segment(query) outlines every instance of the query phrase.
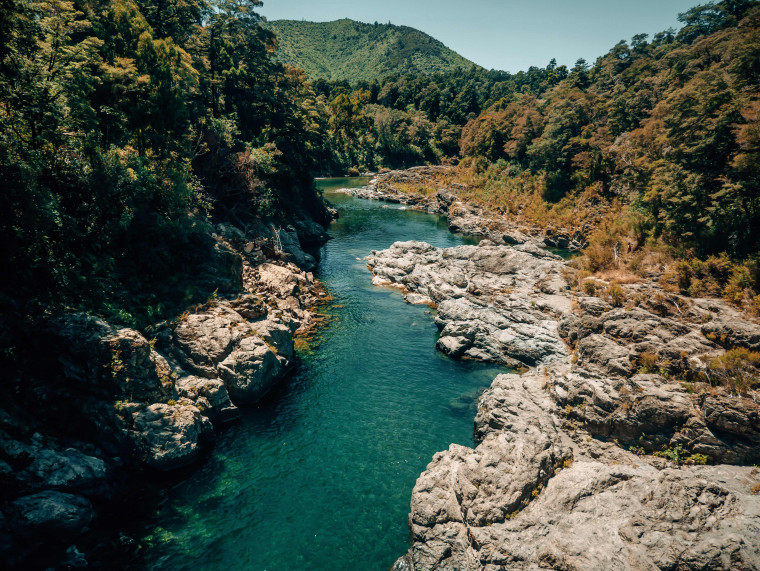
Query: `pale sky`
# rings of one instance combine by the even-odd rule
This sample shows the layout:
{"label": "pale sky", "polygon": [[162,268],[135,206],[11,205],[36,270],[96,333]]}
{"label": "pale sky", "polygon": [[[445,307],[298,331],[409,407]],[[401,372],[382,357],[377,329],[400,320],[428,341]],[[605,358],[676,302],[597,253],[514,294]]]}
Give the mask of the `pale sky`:
{"label": "pale sky", "polygon": [[414,27],[434,37],[465,57],[486,68],[516,72],[532,66],[543,67],[553,58],[571,68],[579,57],[591,62],[608,51],[619,41],[640,33],[653,34],[671,27],[678,28],[677,14],[705,1],[691,0],[386,0],[264,0],[264,5],[257,10],[269,20],[284,19],[327,21],[345,18],[371,23],[376,21]]}

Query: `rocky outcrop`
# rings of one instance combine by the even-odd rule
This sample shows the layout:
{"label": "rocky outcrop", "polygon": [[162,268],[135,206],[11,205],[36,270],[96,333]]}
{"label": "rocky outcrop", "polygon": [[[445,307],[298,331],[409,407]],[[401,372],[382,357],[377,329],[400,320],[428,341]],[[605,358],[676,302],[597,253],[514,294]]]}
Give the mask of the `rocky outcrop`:
{"label": "rocky outcrop", "polygon": [[557,332],[557,316],[570,305],[567,285],[561,274],[563,264],[560,258],[547,252],[499,246],[485,240],[480,245],[440,249],[421,242],[398,242],[387,250],[371,253],[367,260],[376,285],[394,285],[405,290],[406,299],[413,303],[432,303],[438,307],[436,322],[441,331],[437,345],[440,350],[454,357],[479,359],[515,366],[530,366],[548,363],[568,353]]}
{"label": "rocky outcrop", "polygon": [[757,468],[760,434],[757,395],[710,382],[710,362],[731,347],[753,348],[758,326],[719,301],[668,299],[653,286],[630,285],[608,300],[569,290],[565,278],[569,271],[562,261],[527,242],[512,248],[486,240],[479,246],[438,249],[420,242],[402,242],[367,257],[374,284],[400,287],[409,303],[429,303],[438,307],[439,350],[456,356],[534,367],[524,375],[501,374],[479,400],[475,428],[476,448],[455,445],[435,455],[413,490],[409,523],[413,540],[409,552],[395,563],[395,570],[566,569],[760,569],[760,472]]}
{"label": "rocky outcrop", "polygon": [[569,436],[547,390],[547,377],[534,372],[522,376],[501,374],[481,399],[475,429],[478,445],[474,450],[457,445],[435,456],[414,487],[410,518],[412,548],[393,567],[397,570],[441,569],[460,570],[491,569],[755,569],[760,562],[760,503],[752,488],[760,482],[760,472],[756,468],[719,466],[675,467],[658,458],[636,456],[611,444]]}
{"label": "rocky outcrop", "polygon": [[[288,260],[295,260],[310,268],[315,260],[301,250],[300,235],[304,244],[318,243],[325,234],[308,221],[298,221],[299,229],[281,229],[278,248],[272,246],[272,234],[254,236],[226,223],[216,226],[215,267],[208,278],[225,286],[207,300],[174,319],[151,328],[149,336],[130,328],[118,327],[97,316],[81,313],[59,315],[38,321],[28,332],[25,345],[37,360],[28,379],[17,379],[16,388],[0,408],[0,480],[3,490],[0,500],[0,552],[9,566],[20,567],[55,564],[64,558],[72,565],[87,565],[86,556],[71,543],[88,530],[113,499],[130,487],[123,476],[127,470],[147,476],[151,471],[168,472],[190,465],[202,456],[214,439],[214,426],[239,417],[238,407],[257,403],[294,366],[294,335],[298,329],[311,327],[311,309],[322,295],[312,274]],[[49,551],[32,549],[38,545],[49,547]]]}
{"label": "rocky outcrop", "polygon": [[481,236],[489,239],[495,243],[515,245],[527,243],[556,248],[578,250],[585,246],[585,237],[591,229],[571,230],[551,226],[544,228],[511,218],[506,218],[501,214],[463,200],[459,197],[466,186],[446,181],[446,175],[453,173],[453,166],[419,166],[404,170],[396,170],[376,175],[366,187],[338,190],[360,198],[401,204],[408,208],[412,208],[446,216],[451,231],[473,236]]}

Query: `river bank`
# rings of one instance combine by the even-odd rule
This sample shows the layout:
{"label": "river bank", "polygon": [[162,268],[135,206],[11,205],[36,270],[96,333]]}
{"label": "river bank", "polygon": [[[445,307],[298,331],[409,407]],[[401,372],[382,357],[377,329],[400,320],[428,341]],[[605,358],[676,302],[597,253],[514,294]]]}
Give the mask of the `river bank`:
{"label": "river bank", "polygon": [[[545,239],[535,233],[514,247],[503,245],[510,222],[480,224],[485,239],[480,245],[441,250],[420,242],[399,242],[386,250],[372,253],[367,260],[376,284],[400,287],[408,302],[438,306],[439,350],[459,358],[519,364],[529,369],[523,375],[499,375],[479,401],[475,422],[476,448],[455,445],[435,456],[414,487],[409,522],[412,538],[411,548],[393,567],[399,570],[448,569],[614,568],[753,569],[760,567],[760,471],[755,467],[760,434],[758,395],[747,378],[758,377],[753,351],[760,349],[760,325],[722,300],[688,298],[664,291],[655,283],[615,284],[581,276],[558,257],[537,248]],[[439,208],[449,189],[438,189],[434,198],[390,192],[381,180],[370,189],[373,198],[400,201],[425,209]],[[449,224],[456,229],[456,216],[449,215]]]}
{"label": "river bank", "polygon": [[212,447],[217,428],[241,416],[239,408],[254,405],[290,372],[295,364],[294,339],[298,332],[306,332],[314,325],[314,307],[327,295],[309,271],[316,261],[302,249],[327,240],[323,226],[303,218],[292,227],[244,229],[219,223],[210,238],[214,241],[213,257],[207,261],[203,278],[210,294],[206,302],[192,307],[172,321],[160,323],[145,333],[114,325],[97,316],[84,313],[53,314],[29,323],[17,332],[16,346],[33,357],[25,378],[12,379],[13,388],[0,411],[0,467],[4,481],[0,515],[0,550],[9,568],[82,567],[103,558],[124,566],[135,554],[139,543],[123,531],[112,511],[129,512],[125,498],[138,497],[149,482],[197,463]]}
{"label": "river bank", "polygon": [[590,225],[579,228],[567,228],[550,225],[543,227],[519,216],[505,216],[498,212],[465,201],[460,196],[464,188],[462,184],[452,181],[451,176],[456,170],[450,166],[421,166],[403,170],[396,170],[375,175],[364,188],[344,189],[344,192],[360,198],[400,204],[405,207],[441,215],[447,218],[450,231],[472,236],[482,236],[496,243],[517,245],[531,242],[542,247],[581,250],[587,243],[587,238],[593,229]]}

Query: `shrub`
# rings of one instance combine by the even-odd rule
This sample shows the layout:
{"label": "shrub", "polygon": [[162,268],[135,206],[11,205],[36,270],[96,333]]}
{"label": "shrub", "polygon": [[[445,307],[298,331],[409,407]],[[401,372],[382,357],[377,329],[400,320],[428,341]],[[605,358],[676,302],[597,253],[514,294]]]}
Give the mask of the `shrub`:
{"label": "shrub", "polygon": [[615,307],[620,307],[624,304],[625,300],[625,295],[621,286],[617,283],[613,283],[608,286],[607,291],[608,296],[611,298],[611,304]]}
{"label": "shrub", "polygon": [[675,265],[674,271],[676,279],[676,283],[680,292],[684,293],[688,292],[694,277],[694,272],[692,267],[687,260],[679,260]]}
{"label": "shrub", "polygon": [[760,383],[760,354],[745,348],[740,347],[729,350],[722,355],[711,360],[708,365],[711,381],[726,387],[731,391],[742,395]]}
{"label": "shrub", "polygon": [[638,355],[639,371],[641,373],[650,373],[657,370],[657,364],[659,357],[655,354],[645,352]]}

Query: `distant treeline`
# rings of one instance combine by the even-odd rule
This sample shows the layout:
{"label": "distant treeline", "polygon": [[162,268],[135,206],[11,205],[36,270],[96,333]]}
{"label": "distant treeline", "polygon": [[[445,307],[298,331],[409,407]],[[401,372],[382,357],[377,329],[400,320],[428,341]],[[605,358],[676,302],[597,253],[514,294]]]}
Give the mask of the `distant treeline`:
{"label": "distant treeline", "polygon": [[[277,40],[255,12],[259,0],[5,0],[0,3],[0,276],[0,302],[23,314],[31,305],[88,308],[125,321],[153,322],[170,315],[168,298],[176,308],[202,294],[183,282],[205,258],[211,221],[231,221],[241,226],[273,221],[281,224],[305,213],[323,217],[323,203],[314,189],[312,176],[445,162],[457,163],[478,191],[473,197],[505,212],[532,212],[579,222],[578,204],[613,205],[638,243],[659,239],[681,252],[753,256],[760,243],[760,8],[758,0],[731,0],[696,7],[681,15],[682,28],[620,42],[592,65],[580,59],[571,69],[555,64],[514,74],[467,67],[443,73],[405,74],[354,82],[307,81],[304,72],[274,61]],[[392,28],[367,26],[379,33]]]}
{"label": "distant treeline", "polygon": [[757,252],[760,245],[760,4],[755,0],[728,0],[695,7],[679,16],[683,28],[659,33],[650,39],[645,33],[619,43],[592,65],[580,59],[571,69],[551,63],[548,67],[515,74],[474,69],[439,75],[390,77],[376,81],[356,83],[313,81],[314,90],[328,101],[334,164],[365,169],[459,160],[483,191],[483,198],[505,211],[536,200],[548,205],[595,201],[624,203],[640,243],[653,236],[681,249],[705,255],[726,252],[743,257]]}

